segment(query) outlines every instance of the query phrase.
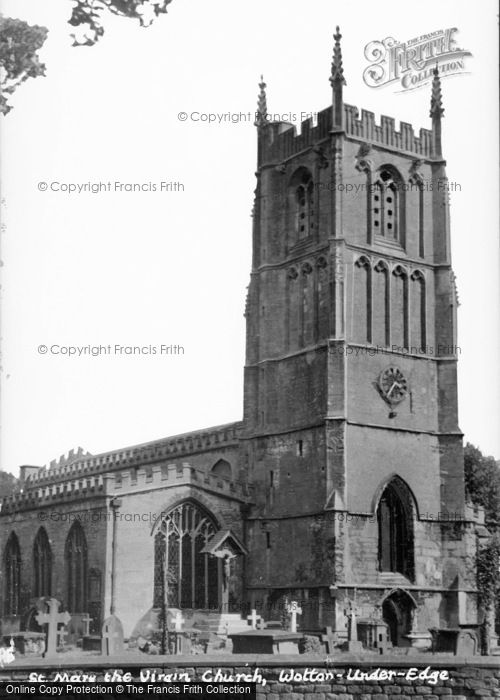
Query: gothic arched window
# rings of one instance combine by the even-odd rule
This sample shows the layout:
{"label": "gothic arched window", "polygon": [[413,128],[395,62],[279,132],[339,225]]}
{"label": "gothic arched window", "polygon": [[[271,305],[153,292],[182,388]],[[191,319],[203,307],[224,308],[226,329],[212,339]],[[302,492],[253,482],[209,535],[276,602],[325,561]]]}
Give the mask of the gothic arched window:
{"label": "gothic arched window", "polygon": [[394,169],[386,167],[382,167],[378,172],[378,176],[373,186],[372,203],[372,214],[373,228],[375,235],[383,237],[389,240],[402,242],[402,218],[403,192],[401,186],[401,180]]}
{"label": "gothic arched window", "polygon": [[51,596],[52,567],[52,553],[48,537],[45,528],[41,527],[38,532],[34,542],[33,553],[34,583],[34,597]]}
{"label": "gothic arched window", "polygon": [[408,488],[401,479],[395,478],[385,487],[377,507],[377,517],[379,536],[379,548],[378,552],[379,568],[381,572],[398,572],[412,580],[414,574],[413,551],[413,512],[410,493]]}
{"label": "gothic arched window", "polygon": [[82,526],[76,521],[72,526],[66,540],[65,550],[67,605],[69,612],[74,613],[86,612],[87,604],[88,574],[88,559],[86,538]]}
{"label": "gothic arched window", "polygon": [[232,479],[232,471],[231,464],[227,461],[223,459],[219,459],[213,466],[211,470],[211,473],[221,477],[225,479]]}
{"label": "gothic arched window", "polygon": [[155,607],[162,607],[165,602],[170,607],[201,609],[211,609],[218,608],[218,559],[202,551],[216,531],[215,523],[206,511],[192,501],[186,501],[177,506],[163,517],[158,531],[154,538],[154,598],[153,603]]}
{"label": "gothic arched window", "polygon": [[5,573],[4,596],[4,615],[18,615],[20,611],[20,589],[21,567],[21,558],[19,542],[15,533],[11,533],[7,542],[4,553],[4,569]]}
{"label": "gothic arched window", "polygon": [[310,236],[314,231],[314,185],[311,173],[307,168],[301,167],[294,174],[290,182],[291,191],[293,196],[293,203],[295,214],[295,243]]}

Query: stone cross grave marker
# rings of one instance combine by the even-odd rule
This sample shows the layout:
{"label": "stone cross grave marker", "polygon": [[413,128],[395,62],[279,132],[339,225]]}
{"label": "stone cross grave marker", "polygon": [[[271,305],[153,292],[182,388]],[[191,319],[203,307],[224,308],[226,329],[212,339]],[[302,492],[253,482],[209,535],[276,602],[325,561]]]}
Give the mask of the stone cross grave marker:
{"label": "stone cross grave marker", "polygon": [[351,643],[351,641],[356,642],[358,641],[357,630],[357,624],[356,617],[359,613],[359,609],[358,609],[355,601],[349,600],[347,605],[344,611],[344,615],[347,617],[348,623],[348,639]]}
{"label": "stone cross grave marker", "polygon": [[260,615],[257,615],[256,610],[252,608],[251,615],[247,616],[247,620],[250,624],[250,625],[253,630],[257,629],[257,625],[260,620],[262,619]]}
{"label": "stone cross grave marker", "polygon": [[331,626],[326,626],[325,631],[326,633],[321,635],[321,641],[325,643],[325,646],[327,654],[333,653],[335,645],[337,642],[337,636],[335,632],[333,632]]}
{"label": "stone cross grave marker", "polygon": [[124,650],[124,636],[122,624],[118,617],[113,614],[104,621],[102,629],[102,637],[101,648],[103,656],[111,656],[119,654]]}
{"label": "stone cross grave marker", "polygon": [[297,615],[302,615],[302,609],[299,605],[297,601],[291,601],[286,607],[287,612],[291,615],[290,628],[290,632],[295,633],[297,632]]}
{"label": "stone cross grave marker", "polygon": [[71,615],[67,611],[59,613],[60,602],[54,598],[50,598],[47,602],[48,608],[48,612],[39,612],[36,616],[36,621],[40,626],[47,625],[47,634],[46,649],[44,655],[45,658],[56,655],[58,639],[62,634],[59,630],[59,625],[67,625],[71,619]]}
{"label": "stone cross grave marker", "polygon": [[176,615],[171,619],[174,625],[175,639],[175,654],[182,654],[184,649],[182,633],[183,629],[183,625],[185,621],[180,610],[177,610]]}
{"label": "stone cross grave marker", "polygon": [[182,616],[181,610],[180,612],[179,609],[176,613],[175,617],[171,618],[174,625],[174,632],[179,633],[183,631],[182,628],[185,621],[185,620]]}
{"label": "stone cross grave marker", "polygon": [[81,622],[83,626],[83,636],[88,636],[90,633],[90,622],[91,624],[93,618],[91,618],[87,613],[81,616]]}
{"label": "stone cross grave marker", "polygon": [[357,630],[357,622],[356,617],[360,612],[356,604],[356,599],[355,596],[353,601],[349,600],[343,614],[348,618],[348,635],[347,650],[356,652],[364,650],[361,642],[358,641]]}

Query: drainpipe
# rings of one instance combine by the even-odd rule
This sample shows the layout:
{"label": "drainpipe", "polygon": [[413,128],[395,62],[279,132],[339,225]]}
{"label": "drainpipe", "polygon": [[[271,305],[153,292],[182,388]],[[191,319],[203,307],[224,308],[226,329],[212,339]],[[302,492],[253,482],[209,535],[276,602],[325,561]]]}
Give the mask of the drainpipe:
{"label": "drainpipe", "polygon": [[117,512],[122,504],[122,498],[115,497],[110,500],[110,507],[112,510],[113,515],[112,534],[111,578],[111,591],[110,610],[110,614],[114,616],[116,607],[115,603],[116,593],[116,564],[117,542]]}

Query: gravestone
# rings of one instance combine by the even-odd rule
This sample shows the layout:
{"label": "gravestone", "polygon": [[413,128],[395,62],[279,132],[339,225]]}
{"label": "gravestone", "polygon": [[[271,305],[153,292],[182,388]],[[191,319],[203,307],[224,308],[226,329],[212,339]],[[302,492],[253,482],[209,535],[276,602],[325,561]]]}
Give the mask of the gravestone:
{"label": "gravestone", "polygon": [[171,618],[171,622],[174,626],[175,646],[174,654],[191,654],[191,641],[190,634],[187,630],[183,630],[183,626],[186,621],[180,610],[177,610],[175,615]]}
{"label": "gravestone", "polygon": [[171,622],[173,623],[175,632],[178,633],[182,632],[183,628],[183,625],[185,621],[180,610],[177,610],[176,614],[172,618]]}
{"label": "gravestone", "polygon": [[359,612],[355,600],[353,601],[349,601],[345,610],[344,613],[348,621],[348,640],[346,644],[346,650],[350,652],[358,652],[363,651],[363,644],[358,640],[357,631],[357,624],[356,617]]}
{"label": "gravestone", "polygon": [[[387,623],[381,618],[373,616],[374,617],[362,618],[357,620],[358,637],[365,648],[375,651],[381,655],[393,649],[393,646],[389,638],[388,627]],[[405,635],[409,638],[411,635]]]}
{"label": "gravestone", "polygon": [[269,629],[259,629],[228,635],[233,644],[232,654],[300,654],[300,646],[304,638],[302,634],[298,633],[293,633],[287,630]]}
{"label": "gravestone", "polygon": [[102,655],[107,656],[112,656],[122,653],[124,648],[124,637],[122,624],[118,617],[113,614],[104,621],[102,629],[102,641],[101,645]]}
{"label": "gravestone", "polygon": [[46,635],[47,638],[44,656],[46,658],[57,655],[57,645],[65,634],[64,630],[59,629],[59,625],[66,626],[69,622],[72,616],[66,611],[59,613],[60,602],[54,598],[50,598],[46,603],[48,607],[48,612],[39,612],[36,616],[36,620],[40,626],[45,625],[47,630]]}
{"label": "gravestone", "polygon": [[458,634],[456,644],[456,654],[462,656],[469,657],[478,654],[479,642],[478,636],[476,632],[472,630],[463,630]]}
{"label": "gravestone", "polygon": [[287,612],[291,615],[290,626],[289,632],[293,633],[297,633],[297,616],[302,614],[302,609],[299,605],[297,601],[291,601],[286,607]]}
{"label": "gravestone", "polygon": [[78,640],[82,639],[89,636],[89,632],[91,619],[88,613],[72,613],[70,623],[69,621],[67,632],[67,638],[70,643],[77,644]]}
{"label": "gravestone", "polygon": [[262,618],[258,615],[257,614],[255,609],[252,609],[251,614],[252,615],[247,616],[247,620],[253,630],[257,629],[257,625]]}
{"label": "gravestone", "polygon": [[337,633],[332,631],[331,625],[325,628],[325,633],[321,635],[321,640],[325,645],[326,653],[329,654],[333,653],[335,647],[338,641]]}

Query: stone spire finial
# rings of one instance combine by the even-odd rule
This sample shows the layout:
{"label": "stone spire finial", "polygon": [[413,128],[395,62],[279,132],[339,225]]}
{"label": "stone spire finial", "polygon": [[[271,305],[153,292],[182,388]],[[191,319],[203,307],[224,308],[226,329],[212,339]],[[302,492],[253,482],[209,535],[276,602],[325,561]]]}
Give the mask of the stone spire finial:
{"label": "stone spire finial", "polygon": [[342,61],[342,54],[340,41],[341,37],[339,26],[336,27],[336,32],[333,37],[335,41],[334,46],[331,70],[330,82],[333,88],[336,84],[347,85],[344,77]]}
{"label": "stone spire finial", "polygon": [[442,102],[441,83],[439,75],[438,65],[436,64],[433,74],[430,115],[432,119],[432,154],[434,158],[442,158],[442,146],[441,123],[441,119],[444,113]]}
{"label": "stone spire finial", "polygon": [[334,46],[331,70],[330,81],[332,88],[333,125],[334,129],[343,129],[344,121],[343,87],[346,83],[344,76],[342,62],[342,55],[340,42],[341,36],[338,25],[334,37],[335,42]]}
{"label": "stone spire finial", "polygon": [[442,106],[442,99],[441,84],[437,63],[433,71],[432,91],[431,96],[431,104],[430,115],[433,119],[442,117],[444,113],[444,109]]}
{"label": "stone spire finial", "polygon": [[258,96],[257,109],[256,117],[254,122],[255,126],[260,127],[267,123],[267,107],[266,84],[261,74],[261,81],[259,84],[260,91]]}

